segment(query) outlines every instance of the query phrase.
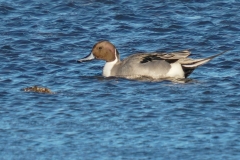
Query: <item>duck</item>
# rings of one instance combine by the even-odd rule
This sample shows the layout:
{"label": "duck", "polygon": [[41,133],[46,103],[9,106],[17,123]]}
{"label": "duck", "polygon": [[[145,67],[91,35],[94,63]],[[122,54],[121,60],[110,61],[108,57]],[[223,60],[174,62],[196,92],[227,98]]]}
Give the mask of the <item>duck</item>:
{"label": "duck", "polygon": [[187,58],[191,54],[190,50],[176,51],[178,52],[162,53],[155,52],[149,53],[140,53],[134,54],[120,61],[120,56],[118,51],[114,45],[110,42],[105,40],[104,41],[100,41],[95,44],[92,49],[90,53],[85,57],[76,61],[80,63],[87,61],[94,60],[94,59],[107,61],[106,62],[103,68],[102,75],[105,77],[118,77],[131,78],[148,77],[153,79],[172,78],[186,78],[198,67],[208,62],[214,58],[221,55],[227,51],[205,58],[195,59]]}

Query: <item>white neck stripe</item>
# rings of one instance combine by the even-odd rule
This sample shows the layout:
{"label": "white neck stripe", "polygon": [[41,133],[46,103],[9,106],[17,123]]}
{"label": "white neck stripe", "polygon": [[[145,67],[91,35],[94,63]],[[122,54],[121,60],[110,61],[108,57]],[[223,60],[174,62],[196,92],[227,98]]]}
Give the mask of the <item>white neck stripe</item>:
{"label": "white neck stripe", "polygon": [[118,59],[116,55],[116,48],[115,51],[115,60],[110,62],[106,62],[105,66],[104,64],[103,72],[103,76],[106,77],[112,76],[111,75],[111,71],[114,66],[118,61]]}

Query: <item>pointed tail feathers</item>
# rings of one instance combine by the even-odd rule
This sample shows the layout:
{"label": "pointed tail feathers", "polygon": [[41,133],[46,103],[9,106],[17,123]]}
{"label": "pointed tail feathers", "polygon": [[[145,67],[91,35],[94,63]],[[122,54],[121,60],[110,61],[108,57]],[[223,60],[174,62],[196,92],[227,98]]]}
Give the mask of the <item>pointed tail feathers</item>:
{"label": "pointed tail feathers", "polygon": [[196,67],[197,69],[197,67],[202,65],[206,63],[214,58],[223,54],[228,51],[224,51],[224,52],[211,56],[206,58],[200,59],[186,59],[178,62],[182,64],[182,67],[184,71],[185,77],[186,78],[193,72]]}
{"label": "pointed tail feathers", "polygon": [[185,61],[181,62],[179,63],[181,63],[183,67],[188,68],[197,68],[197,67],[202,65],[208,62],[214,58],[223,54],[228,51],[224,51],[224,52],[205,58],[201,59],[189,59]]}

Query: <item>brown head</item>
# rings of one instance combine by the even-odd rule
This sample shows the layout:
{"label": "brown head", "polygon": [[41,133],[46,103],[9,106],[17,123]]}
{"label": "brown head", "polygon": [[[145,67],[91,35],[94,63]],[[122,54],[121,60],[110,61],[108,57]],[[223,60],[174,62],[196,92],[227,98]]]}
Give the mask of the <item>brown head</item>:
{"label": "brown head", "polygon": [[116,60],[114,59],[119,57],[118,52],[114,45],[108,41],[101,41],[97,43],[93,46],[91,53],[86,57],[82,59],[78,60],[78,62],[81,62],[89,60],[96,59],[105,60],[106,62],[110,62]]}

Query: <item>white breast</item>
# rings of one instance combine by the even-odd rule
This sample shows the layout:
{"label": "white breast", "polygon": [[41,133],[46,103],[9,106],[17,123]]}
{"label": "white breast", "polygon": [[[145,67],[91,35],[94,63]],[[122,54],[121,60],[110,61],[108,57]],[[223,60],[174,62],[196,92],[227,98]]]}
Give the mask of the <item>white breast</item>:
{"label": "white breast", "polygon": [[106,64],[104,66],[103,71],[103,75],[104,77],[108,77],[111,76],[111,71],[114,66],[118,61],[118,60],[116,57],[115,60],[111,62],[106,62]]}

